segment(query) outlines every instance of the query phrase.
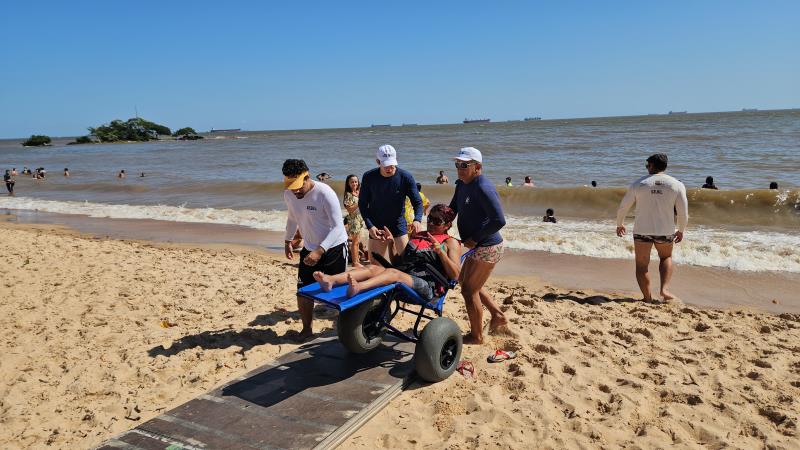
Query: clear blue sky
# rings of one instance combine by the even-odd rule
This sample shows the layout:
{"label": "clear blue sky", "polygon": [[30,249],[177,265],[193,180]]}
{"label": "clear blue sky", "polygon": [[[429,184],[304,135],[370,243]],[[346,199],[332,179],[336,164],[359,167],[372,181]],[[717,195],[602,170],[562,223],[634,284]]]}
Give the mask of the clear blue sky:
{"label": "clear blue sky", "polygon": [[46,2],[30,0],[4,3],[0,31],[0,137],[20,137],[35,133],[70,136],[85,134],[86,127],[133,116],[135,106],[141,116],[171,127],[273,129],[367,126],[373,123],[454,123],[466,117],[502,120],[532,116],[551,118],[642,114],[675,110],[704,111],[800,107],[800,1],[577,2],[381,2],[192,2],[162,1]]}

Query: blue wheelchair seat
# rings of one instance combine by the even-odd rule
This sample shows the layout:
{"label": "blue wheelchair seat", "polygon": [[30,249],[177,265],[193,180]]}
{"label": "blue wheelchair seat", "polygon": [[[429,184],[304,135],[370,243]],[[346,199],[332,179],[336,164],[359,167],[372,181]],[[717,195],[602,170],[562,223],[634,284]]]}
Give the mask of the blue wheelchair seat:
{"label": "blue wheelchair seat", "polygon": [[376,297],[384,293],[395,289],[397,283],[395,283],[363,291],[352,297],[347,297],[347,284],[335,286],[330,292],[323,291],[318,283],[314,283],[298,289],[298,294],[309,299],[317,301],[340,311],[344,311]]}
{"label": "blue wheelchair seat", "polygon": [[330,292],[323,291],[318,283],[314,283],[298,289],[298,294],[304,297],[321,303],[337,310],[341,312],[357,306],[366,301],[376,298],[382,294],[387,293],[396,289],[403,301],[423,306],[434,310],[441,315],[444,302],[446,296],[446,292],[441,296],[430,301],[427,301],[422,298],[411,288],[402,283],[394,283],[363,291],[352,297],[347,296],[347,284],[335,286]]}

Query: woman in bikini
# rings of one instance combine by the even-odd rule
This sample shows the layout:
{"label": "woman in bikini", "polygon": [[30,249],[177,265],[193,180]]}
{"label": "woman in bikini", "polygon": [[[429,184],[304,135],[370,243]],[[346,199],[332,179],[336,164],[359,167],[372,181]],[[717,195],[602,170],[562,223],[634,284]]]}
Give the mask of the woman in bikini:
{"label": "woman in bikini", "polygon": [[[386,268],[377,264],[373,264],[336,275],[327,275],[321,272],[314,272],[314,276],[324,291],[330,291],[335,285],[348,284],[348,296],[353,296],[362,291],[396,282],[400,282],[411,288],[424,299],[428,301],[441,294],[444,288],[427,269],[428,264],[449,279],[457,279],[460,271],[460,246],[457,240],[448,234],[456,213],[447,205],[439,204],[433,207],[428,216],[427,231],[416,235],[411,238],[403,253],[399,255],[395,253],[393,245],[389,245],[392,263],[396,268]],[[386,236],[392,236],[386,229]]]}

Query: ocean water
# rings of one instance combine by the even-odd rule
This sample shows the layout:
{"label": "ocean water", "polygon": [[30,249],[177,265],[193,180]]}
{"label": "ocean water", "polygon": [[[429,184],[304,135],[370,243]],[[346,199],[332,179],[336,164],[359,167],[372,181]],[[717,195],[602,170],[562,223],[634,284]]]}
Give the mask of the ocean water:
{"label": "ocean water", "polygon": [[[67,139],[57,139],[51,148],[22,148],[17,140],[0,141],[0,168],[46,167],[50,176],[41,182],[20,175],[17,179],[17,197],[0,197],[0,208],[84,214],[97,217],[152,219],[233,224],[267,230],[281,230],[285,221],[280,168],[284,158],[305,158],[313,173],[328,172],[335,177],[329,182],[340,194],[346,174],[360,174],[375,166],[374,153],[378,146],[389,142],[397,148],[400,165],[414,175],[433,202],[449,202],[453,187],[432,184],[439,170],[444,170],[454,182],[456,177],[451,158],[460,147],[470,145],[483,150],[486,175],[498,185],[509,175],[518,186],[526,175],[532,176],[538,188],[498,187],[509,222],[503,233],[509,247],[609,258],[631,258],[632,241],[614,236],[614,213],[628,183],[645,173],[644,161],[650,153],[663,152],[670,156],[669,173],[686,183],[690,204],[690,225],[685,242],[676,247],[677,262],[742,270],[800,272],[800,131],[800,110],[515,122],[481,124],[212,134],[206,140],[189,142],[165,141],[135,144],[66,146]],[[555,208],[559,224],[540,223],[547,207]],[[720,191],[698,190],[708,175],[713,176]],[[766,190],[771,181],[779,182],[780,190]],[[123,180],[115,178],[121,168],[129,175]],[[71,178],[60,176],[64,167],[70,168]],[[587,187],[593,179],[600,187]]]}

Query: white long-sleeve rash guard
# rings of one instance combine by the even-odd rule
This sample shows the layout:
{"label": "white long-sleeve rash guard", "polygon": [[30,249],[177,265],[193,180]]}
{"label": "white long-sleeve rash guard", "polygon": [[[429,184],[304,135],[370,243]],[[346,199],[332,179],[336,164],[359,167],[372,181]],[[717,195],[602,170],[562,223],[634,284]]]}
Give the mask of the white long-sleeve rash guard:
{"label": "white long-sleeve rash guard", "polygon": [[688,225],[688,204],[685,186],[678,180],[663,173],[659,173],[642,177],[631,184],[622,201],[617,212],[617,226],[623,226],[625,217],[632,206],[636,204],[634,228],[632,233],[642,235],[665,236],[675,234],[675,218],[674,213],[677,209],[677,230],[683,233]]}
{"label": "white long-sleeve rash guard", "polygon": [[313,251],[320,247],[325,251],[340,244],[347,242],[347,235],[343,223],[343,216],[336,193],[327,185],[321,182],[316,184],[302,199],[298,199],[288,190],[284,191],[284,197],[288,210],[288,215],[285,233],[285,241],[291,240],[298,228],[303,238],[304,246],[308,251]]}

